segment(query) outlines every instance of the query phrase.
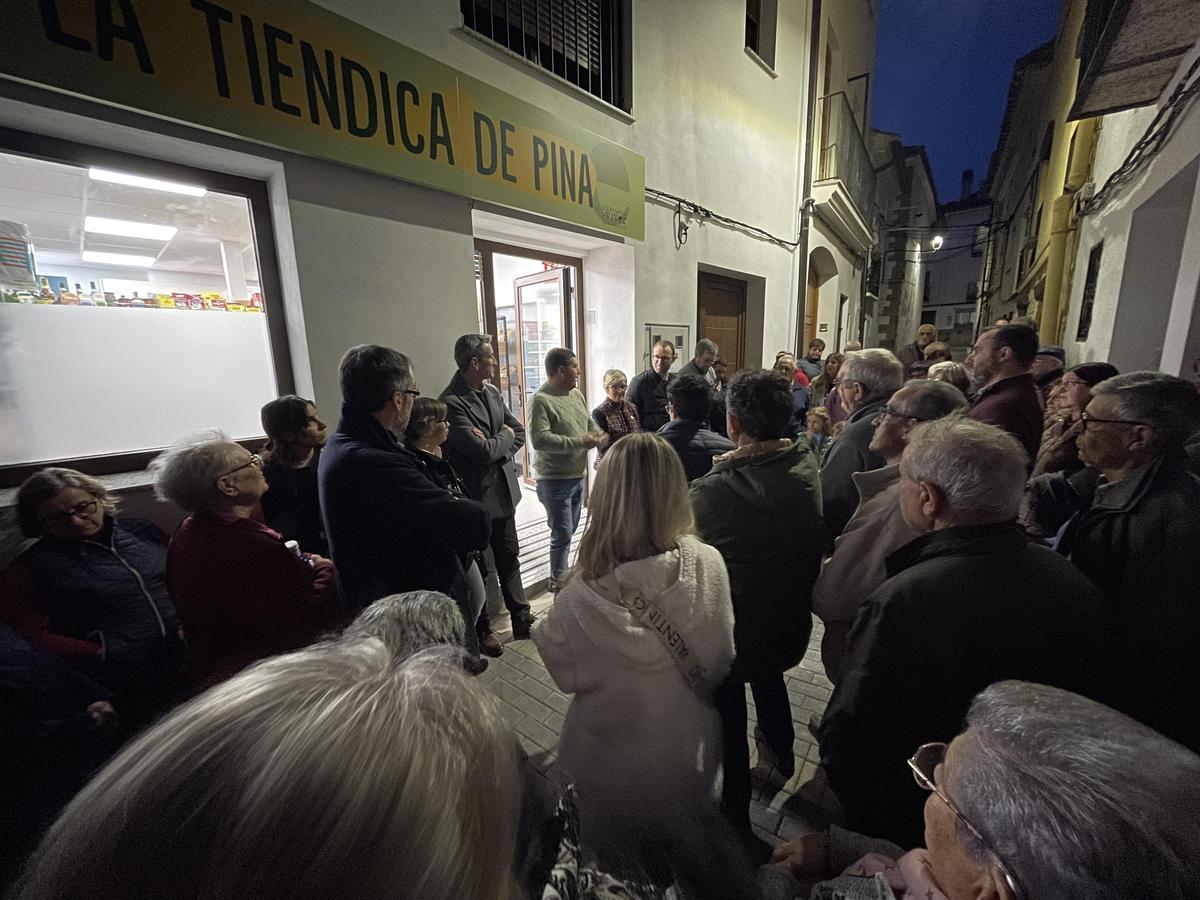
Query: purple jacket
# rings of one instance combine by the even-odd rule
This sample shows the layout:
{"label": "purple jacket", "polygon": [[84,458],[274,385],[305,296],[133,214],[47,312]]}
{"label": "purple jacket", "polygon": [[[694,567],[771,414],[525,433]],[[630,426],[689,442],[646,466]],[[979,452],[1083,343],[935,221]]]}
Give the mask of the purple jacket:
{"label": "purple jacket", "polygon": [[1043,400],[1032,375],[1027,373],[1003,379],[979,391],[968,414],[974,420],[994,425],[1011,433],[1024,446],[1029,458],[1028,466],[1032,467],[1039,448],[1043,427]]}

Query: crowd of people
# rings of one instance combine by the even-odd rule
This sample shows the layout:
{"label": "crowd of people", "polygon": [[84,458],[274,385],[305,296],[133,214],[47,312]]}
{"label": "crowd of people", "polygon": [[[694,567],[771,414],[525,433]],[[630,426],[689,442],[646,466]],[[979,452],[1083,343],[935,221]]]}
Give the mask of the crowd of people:
{"label": "crowd of people", "polygon": [[[730,376],[716,344],[705,338],[676,374],[677,347],[659,340],[643,373],[605,372],[602,403],[589,410],[573,350],[552,348],[522,424],[498,392],[491,336],[464,334],[452,348],[456,373],[437,397],[422,395],[411,359],[384,345],[357,345],[340,361],[341,415],[331,434],[311,401],[289,395],[264,406],[261,456],[215,431],[187,436],[151,463],[156,493],[186,514],[172,536],[120,512],[101,481],[71,469],[43,468],[17,492],[18,523],[32,542],[0,576],[0,684],[4,699],[3,864],[18,897],[271,896],[817,898],[1112,898],[1200,896],[1200,565],[1200,393],[1182,378],[1089,362],[1067,368],[1063,348],[1042,346],[1027,322],[986,327],[961,365],[927,324],[900,353],[851,345],[827,356],[824,341]],[[554,683],[570,697],[550,786],[535,774],[478,675],[504,649],[486,609],[487,581],[498,584],[516,640],[532,639]],[[841,812],[839,825],[772,849],[756,836],[749,817],[755,780],[780,786],[796,775],[796,725],[812,731]],[[522,493],[513,457],[527,449],[550,535],[550,609],[538,620],[524,592],[515,515]],[[817,615],[824,625],[820,656],[834,692],[823,715],[797,723],[783,674],[804,657]],[[586,496],[590,515],[573,565],[569,554]],[[752,769],[747,694],[754,698],[756,762]]]}

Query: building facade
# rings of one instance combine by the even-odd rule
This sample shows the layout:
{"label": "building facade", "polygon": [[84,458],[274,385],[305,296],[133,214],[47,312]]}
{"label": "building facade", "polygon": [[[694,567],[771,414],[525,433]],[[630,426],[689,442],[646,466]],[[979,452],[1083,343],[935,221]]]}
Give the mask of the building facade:
{"label": "building facade", "polygon": [[897,134],[874,131],[871,138],[871,154],[877,178],[876,201],[879,213],[878,242],[872,255],[872,274],[869,280],[872,296],[871,307],[866,320],[867,339],[863,346],[878,346],[896,350],[913,341],[922,318],[929,269],[941,244],[935,245],[934,239],[938,234],[938,200],[929,163],[924,146],[906,146]]}
{"label": "building facade", "polygon": [[[498,385],[518,416],[541,381],[544,350],[562,344],[579,351],[588,402],[599,403],[605,370],[641,371],[658,336],[680,343],[681,363],[701,336],[715,338],[732,367],[761,365],[811,332],[833,339],[859,302],[871,217],[860,133],[868,127],[876,16],[875,2],[634,3],[624,0],[508,5],[416,1],[397,6],[360,0],[131,1],[115,13],[89,4],[12,1],[0,39],[0,240],[24,261],[0,272],[4,298],[0,470],[9,486],[52,459],[104,473],[138,471],[155,451],[188,431],[211,426],[250,442],[260,437],[258,407],[281,392],[312,397],[327,420],[338,417],[338,359],[362,341],[391,344],[412,356],[421,389],[439,392],[452,375],[454,338],[481,328],[497,337]],[[88,349],[105,346],[103,366]]]}
{"label": "building facade", "polygon": [[940,205],[938,215],[939,232],[944,236],[944,242],[937,254],[930,259],[926,275],[928,288],[921,320],[937,326],[939,340],[949,343],[953,350],[964,353],[973,343],[980,286],[992,224],[992,202],[974,189],[972,170],[965,170],[959,199]]}

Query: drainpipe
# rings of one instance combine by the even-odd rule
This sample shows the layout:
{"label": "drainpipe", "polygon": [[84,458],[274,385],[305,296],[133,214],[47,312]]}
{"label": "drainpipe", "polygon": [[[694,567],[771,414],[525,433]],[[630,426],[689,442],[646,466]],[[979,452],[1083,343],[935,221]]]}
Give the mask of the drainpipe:
{"label": "drainpipe", "polygon": [[797,307],[798,313],[794,349],[798,359],[803,350],[806,307],[808,300],[810,229],[816,203],[811,198],[812,187],[813,148],[817,99],[817,84],[820,54],[820,28],[822,8],[822,0],[812,0],[810,45],[808,70],[809,74],[808,93],[806,104],[804,147],[802,157],[802,193],[801,220],[797,251],[799,273]]}

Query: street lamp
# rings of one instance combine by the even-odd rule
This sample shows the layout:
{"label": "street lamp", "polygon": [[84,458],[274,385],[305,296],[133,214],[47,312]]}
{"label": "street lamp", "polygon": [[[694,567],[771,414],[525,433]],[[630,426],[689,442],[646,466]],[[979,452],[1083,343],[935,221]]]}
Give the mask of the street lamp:
{"label": "street lamp", "polygon": [[931,245],[932,251],[937,251],[944,245],[944,237],[941,235],[934,235],[931,240]]}

